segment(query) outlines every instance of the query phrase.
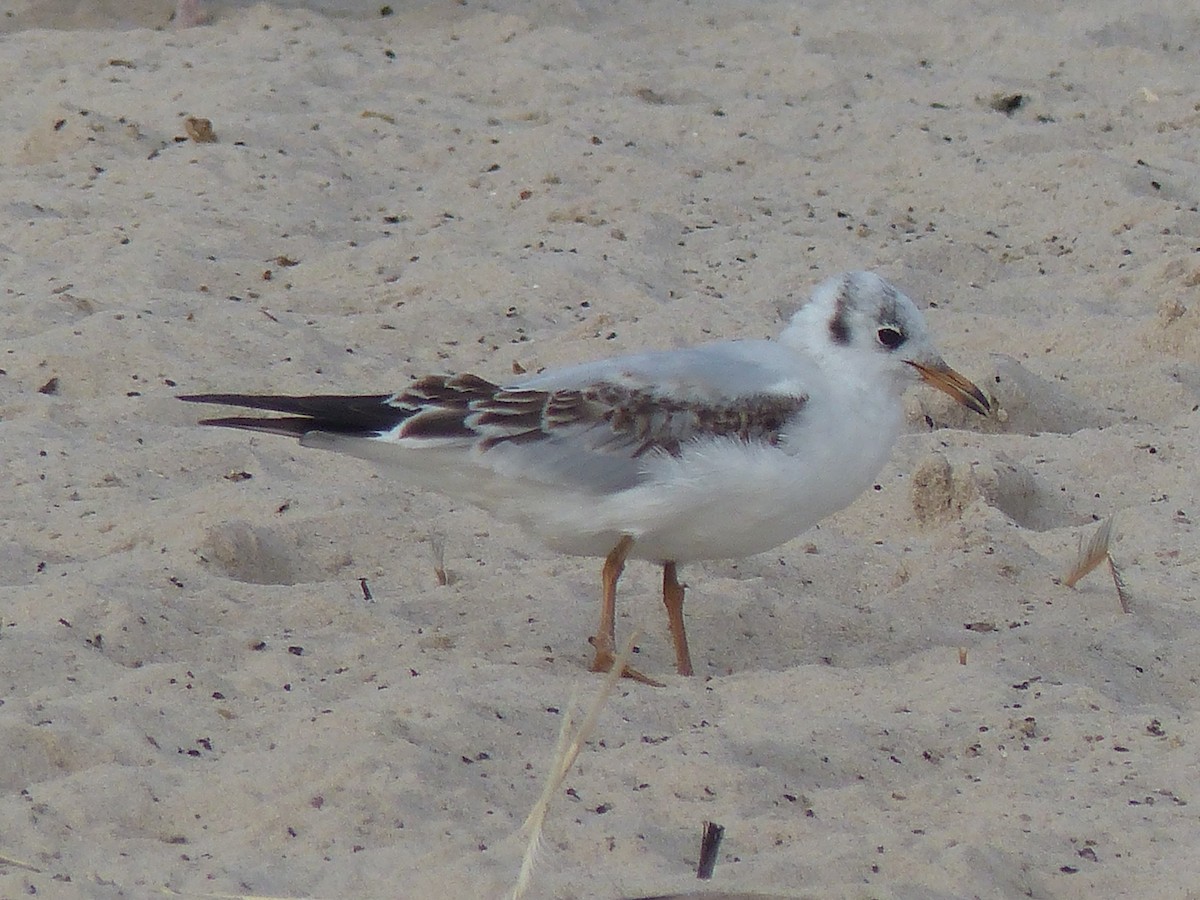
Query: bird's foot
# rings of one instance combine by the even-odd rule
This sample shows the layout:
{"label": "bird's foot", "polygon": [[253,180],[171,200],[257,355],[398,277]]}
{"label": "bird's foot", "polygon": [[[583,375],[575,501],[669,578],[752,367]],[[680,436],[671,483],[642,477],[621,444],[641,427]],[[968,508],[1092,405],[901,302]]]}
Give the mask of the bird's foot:
{"label": "bird's foot", "polygon": [[[615,662],[615,656],[611,650],[597,648],[591,665],[590,670],[597,673],[610,672]],[[621,677],[628,678],[643,684],[654,687],[665,687],[664,683],[655,680],[627,665],[622,669]]]}

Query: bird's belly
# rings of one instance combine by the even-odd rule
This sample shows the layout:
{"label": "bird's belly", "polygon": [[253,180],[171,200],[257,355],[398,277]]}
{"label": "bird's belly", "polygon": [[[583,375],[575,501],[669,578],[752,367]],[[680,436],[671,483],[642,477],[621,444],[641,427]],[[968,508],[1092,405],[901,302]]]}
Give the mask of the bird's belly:
{"label": "bird's belly", "polygon": [[605,555],[625,533],[634,537],[631,557],[682,562],[706,559],[737,558],[769,550],[793,538],[854,500],[871,482],[887,458],[892,442],[886,435],[877,447],[858,447],[852,452],[841,452],[840,442],[801,455],[777,447],[722,440],[690,451],[679,458],[656,459],[646,483],[616,494],[582,502],[533,528],[546,543],[562,552],[593,556]]}

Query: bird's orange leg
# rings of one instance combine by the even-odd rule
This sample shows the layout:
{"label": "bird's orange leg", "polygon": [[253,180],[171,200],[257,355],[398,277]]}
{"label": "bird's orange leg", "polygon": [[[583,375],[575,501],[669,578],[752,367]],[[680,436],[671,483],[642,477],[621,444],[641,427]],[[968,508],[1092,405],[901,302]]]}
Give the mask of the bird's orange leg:
{"label": "bird's orange leg", "polygon": [[677,580],[677,567],[675,561],[665,561],[663,565],[663,600],[667,613],[670,632],[675,650],[677,671],[680,675],[691,676],[693,671],[683,617],[683,609],[685,589]]}
{"label": "bird's orange leg", "polygon": [[[634,542],[632,537],[625,534],[607,556],[602,571],[602,609],[597,631],[591,642],[596,650],[591,667],[592,672],[608,672],[615,662],[615,608],[617,583],[623,571],[625,562]],[[621,675],[652,686],[663,685],[626,665]]]}

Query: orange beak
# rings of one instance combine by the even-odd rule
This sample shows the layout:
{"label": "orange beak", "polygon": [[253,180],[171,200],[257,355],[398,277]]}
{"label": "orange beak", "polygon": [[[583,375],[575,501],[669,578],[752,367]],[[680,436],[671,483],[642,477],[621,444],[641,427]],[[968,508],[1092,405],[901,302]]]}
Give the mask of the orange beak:
{"label": "orange beak", "polygon": [[975,384],[940,360],[931,364],[905,360],[917,370],[925,382],[951,396],[955,401],[981,415],[987,416],[990,411],[990,405],[986,397]]}

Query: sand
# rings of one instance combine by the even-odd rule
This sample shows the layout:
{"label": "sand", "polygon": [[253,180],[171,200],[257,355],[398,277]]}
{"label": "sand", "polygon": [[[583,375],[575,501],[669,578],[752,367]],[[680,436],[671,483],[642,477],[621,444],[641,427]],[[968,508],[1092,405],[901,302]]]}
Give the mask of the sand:
{"label": "sand", "polygon": [[[856,898],[1200,896],[1195,753],[1200,743],[1196,520],[1200,457],[1199,16],[1185,5],[927,3],[401,2],[266,5],[210,3],[211,25],[174,28],[171,0],[3,3],[0,75],[0,433],[5,468],[0,495],[0,897],[270,896],[339,898],[502,897],[515,880],[523,848],[515,833],[539,794],[565,710],[598,690],[586,641],[597,615],[599,562],[558,556],[482,512],[283,439],[201,428],[179,392],[386,392],[425,372],[469,370],[485,376],[715,337],[770,336],[819,279],[849,268],[875,268],[920,301],[950,362],[995,395],[1001,413],[985,422],[920,389],[908,397],[910,426],[874,491],[773,554],[684,568],[695,679],[675,677],[653,566],[632,563],[622,584],[619,635],[642,628],[636,665],[667,685],[620,684],[552,807],[530,897],[619,898],[697,890]],[[1130,609],[1123,612],[1106,566],[1070,590],[1059,581],[1079,547],[1109,515]],[[712,881],[694,879],[703,821],[727,829]],[[189,140],[187,118],[210,120],[215,142]],[[450,584],[436,583],[433,546],[442,542]]]}

